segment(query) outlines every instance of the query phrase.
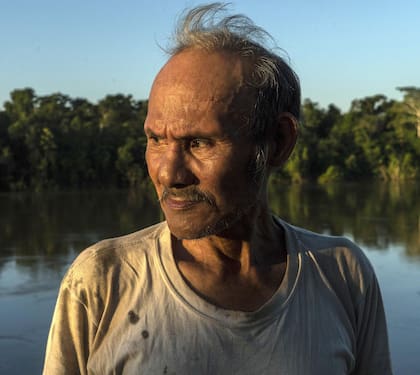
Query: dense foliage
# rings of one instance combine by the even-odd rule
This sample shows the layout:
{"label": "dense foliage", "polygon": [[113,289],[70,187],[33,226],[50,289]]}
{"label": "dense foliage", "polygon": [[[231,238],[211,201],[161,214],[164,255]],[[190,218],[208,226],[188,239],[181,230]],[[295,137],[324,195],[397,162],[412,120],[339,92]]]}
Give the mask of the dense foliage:
{"label": "dense foliage", "polygon": [[353,101],[350,110],[346,113],[342,114],[336,106],[330,105],[327,110],[319,108],[317,104],[307,100],[303,103],[303,116],[300,137],[295,151],[285,171],[293,180],[317,180],[323,182],[334,180],[351,180],[367,178],[378,178],[389,180],[416,179],[420,178],[420,88],[405,87],[399,89],[405,93],[403,101],[388,100],[384,95],[378,95]]}
{"label": "dense foliage", "polygon": [[0,190],[18,190],[51,188],[120,186],[137,185],[145,178],[144,148],[145,142],[142,124],[146,115],[147,103],[143,101],[134,101],[131,96],[117,95],[107,96],[95,105],[84,99],[74,99],[59,93],[41,97],[36,96],[34,90],[28,88],[20,90],[16,90],[11,93],[11,100],[4,104],[5,111],[0,112]]}
{"label": "dense foliage", "polygon": [[[14,190],[116,186],[123,187],[140,185],[147,174],[144,158],[145,140],[142,127],[147,111],[147,101],[134,101],[130,95],[109,95],[95,104],[80,98],[73,99],[60,93],[44,96],[37,96],[32,88],[13,90],[0,113],[0,190]],[[343,113],[332,104],[326,110],[308,99],[304,101],[302,108],[303,115],[297,147],[291,159],[280,173],[282,177],[296,181],[315,180],[321,182],[367,178],[378,178],[390,180],[415,179],[420,178],[420,88],[405,87],[399,89],[405,94],[402,101],[388,100],[383,94],[355,100],[347,113]]]}

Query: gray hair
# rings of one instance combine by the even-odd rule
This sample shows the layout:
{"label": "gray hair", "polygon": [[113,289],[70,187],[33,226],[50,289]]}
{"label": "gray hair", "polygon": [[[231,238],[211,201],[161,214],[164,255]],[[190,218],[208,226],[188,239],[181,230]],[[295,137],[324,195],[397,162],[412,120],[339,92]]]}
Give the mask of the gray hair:
{"label": "gray hair", "polygon": [[226,8],[226,4],[216,3],[195,7],[187,11],[180,20],[174,34],[174,46],[167,51],[173,56],[189,48],[197,48],[212,52],[222,50],[234,53],[241,57],[252,61],[253,67],[246,83],[257,90],[256,100],[249,120],[250,130],[257,144],[256,157],[253,168],[256,175],[263,173],[266,169],[268,145],[269,139],[280,113],[289,112],[299,120],[300,112],[300,85],[298,77],[285,60],[267,48],[263,46],[266,39],[272,40],[271,36],[263,29],[252,22],[248,17],[241,15],[221,16]]}

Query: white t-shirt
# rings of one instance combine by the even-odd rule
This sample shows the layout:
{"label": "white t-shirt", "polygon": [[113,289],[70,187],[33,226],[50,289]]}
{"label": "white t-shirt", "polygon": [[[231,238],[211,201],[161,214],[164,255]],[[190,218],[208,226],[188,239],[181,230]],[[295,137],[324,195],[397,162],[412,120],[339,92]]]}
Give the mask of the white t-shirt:
{"label": "white t-shirt", "polygon": [[165,222],[123,237],[102,241],[81,253],[69,270],[62,282],[48,341],[43,374],[223,374],[337,375],[352,374],[386,375],[391,373],[386,324],[380,292],[372,267],[360,249],[346,238],[322,236],[290,225],[278,219],[285,231],[288,255],[286,272],[280,286],[272,298],[255,312],[232,311],[216,307],[197,295],[186,283],[179,272],[172,255],[170,232]]}

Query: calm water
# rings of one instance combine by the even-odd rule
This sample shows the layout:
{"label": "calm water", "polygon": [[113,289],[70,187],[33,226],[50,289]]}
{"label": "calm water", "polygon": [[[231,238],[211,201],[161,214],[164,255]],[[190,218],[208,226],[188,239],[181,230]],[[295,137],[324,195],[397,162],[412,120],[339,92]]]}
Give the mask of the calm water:
{"label": "calm water", "polygon": [[[159,221],[160,213],[153,194],[146,192],[104,191],[30,194],[0,194],[0,374],[37,374],[41,371],[48,329],[60,281],[72,260],[82,249],[98,240],[131,232]],[[387,316],[393,363],[395,374],[420,375],[420,186],[414,184],[394,185],[370,184],[334,185],[324,188],[312,186],[287,186],[272,184],[270,194],[273,211],[290,222],[319,232],[349,236],[363,247],[375,268],[382,290]]]}

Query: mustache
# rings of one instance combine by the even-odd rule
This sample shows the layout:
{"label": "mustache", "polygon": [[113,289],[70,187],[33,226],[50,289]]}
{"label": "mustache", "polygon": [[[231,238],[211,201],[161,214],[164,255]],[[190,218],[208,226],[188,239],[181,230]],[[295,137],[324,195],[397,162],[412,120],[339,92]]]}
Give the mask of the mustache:
{"label": "mustache", "polygon": [[158,199],[160,203],[164,202],[167,199],[173,197],[195,202],[205,202],[212,206],[216,206],[214,197],[209,193],[205,192],[201,190],[196,187],[187,187],[182,189],[176,188],[177,189],[169,188],[164,188],[161,197]]}

